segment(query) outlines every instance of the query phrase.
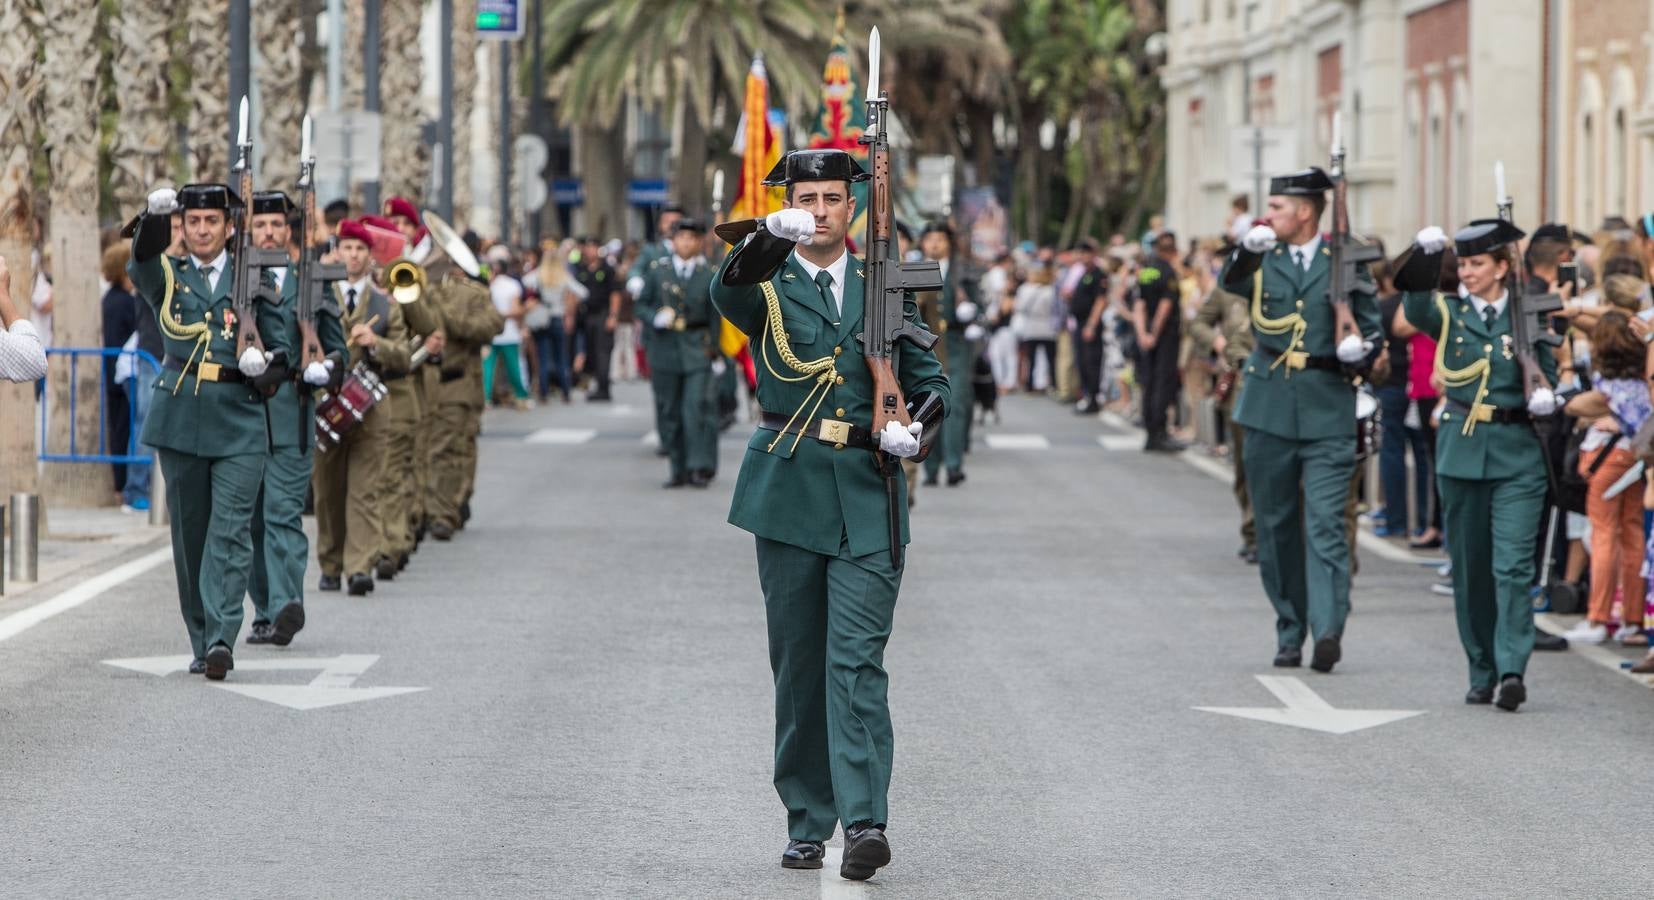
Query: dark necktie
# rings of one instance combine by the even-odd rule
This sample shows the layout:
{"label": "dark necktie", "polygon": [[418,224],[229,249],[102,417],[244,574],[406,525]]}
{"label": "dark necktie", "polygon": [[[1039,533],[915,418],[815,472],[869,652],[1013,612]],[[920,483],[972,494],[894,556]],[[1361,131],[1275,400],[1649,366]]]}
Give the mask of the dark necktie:
{"label": "dark necktie", "polygon": [[213,277],[215,270],[215,266],[209,264],[201,267],[201,273],[203,277],[207,282],[210,288],[215,288]]}
{"label": "dark necktie", "polygon": [[1295,266],[1301,270],[1304,268],[1303,250],[1295,247],[1292,251],[1292,257]]}
{"label": "dark necktie", "polygon": [[832,287],[834,280],[831,274],[825,270],[819,270],[814,279],[822,296],[826,301],[830,310],[837,312],[837,305],[832,292]]}
{"label": "dark necktie", "polygon": [[347,289],[347,313],[353,315],[356,309],[357,290],[353,287]]}
{"label": "dark necktie", "polygon": [[1484,322],[1488,329],[1492,329],[1498,316],[1498,311],[1492,303],[1489,303],[1484,306],[1483,313]]}

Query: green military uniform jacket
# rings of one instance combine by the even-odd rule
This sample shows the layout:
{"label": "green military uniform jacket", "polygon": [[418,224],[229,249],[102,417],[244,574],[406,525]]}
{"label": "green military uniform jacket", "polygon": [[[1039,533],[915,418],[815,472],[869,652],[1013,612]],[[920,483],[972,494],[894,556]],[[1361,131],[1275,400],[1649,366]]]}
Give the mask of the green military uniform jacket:
{"label": "green military uniform jacket", "polygon": [[[726,257],[710,290],[717,311],[751,339],[760,405],[765,412],[848,421],[868,428],[873,420],[873,383],[856,337],[863,329],[864,266],[853,256],[846,262],[842,316],[834,309],[792,254],[768,282],[778,300],[773,320],[761,285],[729,286],[721,278],[740,253],[739,247]],[[755,535],[827,556],[838,556],[847,537],[850,554],[857,557],[890,550],[885,486],[869,450],[831,445],[761,428],[750,438],[735,489],[728,521]],[[897,343],[896,367],[905,397],[931,391],[950,407],[949,384],[935,355],[904,341]],[[801,375],[783,362],[782,345],[803,362],[832,360],[832,368],[819,375]],[[908,543],[906,482],[898,477],[901,543]],[[777,240],[760,231],[742,241]],[[908,319],[918,324],[917,308],[909,301]],[[811,391],[826,388],[819,406]]]}
{"label": "green military uniform jacket", "polygon": [[[310,447],[314,444],[313,386],[303,382],[302,343],[297,309],[299,280],[297,267],[289,267],[283,280],[278,310],[283,334],[288,346],[293,348],[291,380],[283,382],[267,402],[273,448]],[[339,366],[346,356],[345,341],[336,310],[319,308],[315,312],[315,327],[323,353],[330,356],[337,354],[334,365]]]}
{"label": "green military uniform jacket", "polygon": [[[1511,339],[1511,306],[1509,302],[1489,329],[1469,298],[1450,297],[1434,292],[1408,292],[1403,295],[1404,313],[1411,324],[1438,340],[1436,372],[1444,377],[1449,408],[1443,411],[1438,433],[1435,469],[1439,475],[1465,480],[1493,480],[1546,471],[1541,445],[1530,424],[1479,422],[1467,423],[1464,411],[1478,401],[1504,411],[1525,409],[1527,401],[1523,373]],[[1557,380],[1557,366],[1550,347],[1542,344],[1536,350],[1536,361],[1552,384]]]}
{"label": "green military uniform jacket", "polygon": [[428,295],[434,311],[439,315],[445,342],[441,357],[439,385],[435,400],[437,405],[453,403],[480,410],[484,404],[481,382],[481,349],[503,330],[504,317],[495,309],[488,288],[469,278],[452,275],[432,286]]}
{"label": "green military uniform jacket", "polygon": [[[1255,346],[1244,366],[1242,390],[1233,419],[1244,427],[1291,440],[1309,440],[1353,436],[1356,422],[1354,386],[1343,372],[1316,368],[1293,368],[1293,360],[1313,357],[1336,362],[1335,316],[1327,295],[1332,275],[1331,252],[1323,240],[1307,271],[1293,262],[1287,248],[1281,245],[1262,255],[1238,248],[1219,279],[1224,289],[1248,299]],[[1363,274],[1350,289],[1349,303],[1361,334],[1374,341],[1382,332],[1374,283]]]}
{"label": "green military uniform jacket", "polygon": [[[189,256],[175,260],[164,253],[171,240],[170,216],[144,214],[137,225],[127,270],[138,293],[158,317],[166,356],[180,361],[236,369],[236,334],[230,300],[235,274],[233,254],[225,252],[226,271],[220,275],[215,289]],[[249,383],[203,380],[166,366],[154,384],[153,406],[147,415],[141,437],[144,444],[206,458],[267,453],[271,447],[264,396]],[[293,348],[276,305],[258,303],[257,317],[260,334],[267,351],[284,350],[292,358]],[[274,287],[265,273],[266,286]]]}
{"label": "green military uniform jacket", "polygon": [[1211,291],[1189,326],[1189,333],[1194,351],[1202,355],[1213,351],[1216,337],[1221,334],[1225,339],[1224,361],[1231,370],[1242,371],[1255,346],[1248,301],[1242,297],[1218,287]]}
{"label": "green military uniform jacket", "polygon": [[[710,290],[716,271],[701,258],[695,260],[695,270],[686,281],[677,274],[675,255],[656,259],[645,268],[644,286],[635,303],[635,314],[645,334],[650,335],[649,358],[651,369],[666,373],[684,373],[705,369],[718,351],[717,335],[721,320],[711,301]],[[676,314],[672,325],[665,329],[656,329],[653,324],[656,313],[663,307],[672,308]]]}
{"label": "green military uniform jacket", "polygon": [[957,309],[961,292],[971,303],[976,303],[974,282],[967,282],[961,278],[961,267],[956,259],[949,261],[943,287],[938,302],[938,318],[942,344],[940,357],[946,370],[955,378],[963,378],[965,382],[960,385],[961,390],[968,390],[974,351],[964,334],[969,323],[958,321]]}

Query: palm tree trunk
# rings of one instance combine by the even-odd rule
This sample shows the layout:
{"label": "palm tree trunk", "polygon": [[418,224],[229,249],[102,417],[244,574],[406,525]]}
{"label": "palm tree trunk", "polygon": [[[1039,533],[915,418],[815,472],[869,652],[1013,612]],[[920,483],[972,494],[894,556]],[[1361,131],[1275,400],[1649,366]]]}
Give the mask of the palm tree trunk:
{"label": "palm tree trunk", "polygon": [[453,67],[453,148],[449,148],[453,162],[453,198],[456,226],[462,229],[470,226],[474,219],[472,179],[473,168],[472,119],[475,102],[475,87],[477,82],[475,22],[476,0],[454,0],[453,7],[454,32],[452,57]]}
{"label": "palm tree trunk", "polygon": [[[45,0],[42,32],[46,147],[50,164],[50,254],[54,260],[53,305],[53,344],[64,347],[100,347],[101,339],[98,268],[89,262],[98,258],[98,143],[100,96],[97,66],[86,64],[85,48],[96,46],[99,6],[78,0]],[[56,452],[66,452],[73,432],[77,453],[99,452],[102,375],[101,360],[89,357],[71,370],[70,359],[54,359],[48,373],[49,443]],[[108,465],[50,464],[45,471],[46,489],[52,501],[78,507],[108,505],[113,502],[112,474]],[[68,414],[72,397],[76,411],[72,421]],[[122,453],[127,448],[107,448]]]}
{"label": "palm tree trunk", "polygon": [[672,179],[670,190],[673,199],[693,216],[703,217],[707,201],[705,188],[707,156],[707,144],[704,126],[685,92],[679,92],[677,113],[674,120],[673,159]]}
{"label": "palm tree trunk", "polygon": [[[0,252],[11,271],[11,296],[20,313],[27,315],[34,272],[30,264],[33,239],[33,217],[30,179],[37,126],[36,116],[40,84],[37,71],[38,40],[34,24],[38,17],[38,0],[8,0],[0,5]],[[37,490],[36,407],[33,384],[0,383],[0,497]]]}
{"label": "palm tree trunk", "polygon": [[257,76],[262,105],[260,121],[261,184],[273,187],[289,184],[297,175],[303,116],[307,105],[300,83],[301,69],[300,33],[302,18],[299,0],[262,0],[253,5],[254,42],[258,52]]}
{"label": "palm tree trunk", "polygon": [[382,136],[383,158],[381,173],[383,196],[405,196],[420,204],[429,176],[430,159],[421,132],[421,89],[423,61],[419,39],[422,0],[384,0],[382,11]]}
{"label": "palm tree trunk", "polygon": [[119,109],[119,124],[112,135],[110,154],[113,167],[109,186],[115,206],[123,220],[141,208],[149,191],[170,176],[168,154],[174,140],[167,111],[168,88],[167,73],[170,51],[168,33],[173,24],[172,0],[120,4],[118,21],[113,26],[115,56],[111,66],[114,93]]}
{"label": "palm tree trunk", "polygon": [[231,162],[228,158],[229,130],[229,101],[226,88],[229,62],[225,26],[229,16],[228,0],[188,0],[187,14],[191,71],[189,130],[190,155],[188,181],[216,181],[228,178]]}
{"label": "palm tree trunk", "polygon": [[578,127],[575,135],[577,159],[585,196],[583,231],[601,240],[621,234],[625,223],[625,208],[626,158],[623,143],[623,124],[617,121],[614,125],[606,127],[591,125]]}

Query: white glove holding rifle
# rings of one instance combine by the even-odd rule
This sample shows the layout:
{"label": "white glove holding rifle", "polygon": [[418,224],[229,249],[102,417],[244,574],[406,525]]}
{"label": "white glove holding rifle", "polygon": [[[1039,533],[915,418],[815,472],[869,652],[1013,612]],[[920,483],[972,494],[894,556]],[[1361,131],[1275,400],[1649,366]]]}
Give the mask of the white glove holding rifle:
{"label": "white glove holding rifle", "polygon": [[890,421],[880,433],[880,449],[898,458],[911,458],[917,455],[920,448],[923,425],[919,421],[905,426],[895,421]]}

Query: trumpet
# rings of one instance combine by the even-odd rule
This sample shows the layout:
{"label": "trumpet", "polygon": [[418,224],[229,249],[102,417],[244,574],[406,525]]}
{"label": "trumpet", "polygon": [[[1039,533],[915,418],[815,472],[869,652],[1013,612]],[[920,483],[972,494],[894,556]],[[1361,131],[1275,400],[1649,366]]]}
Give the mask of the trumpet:
{"label": "trumpet", "polygon": [[398,303],[406,305],[414,303],[420,300],[427,288],[427,273],[422,266],[405,257],[395,261],[385,268],[382,279],[384,287]]}

